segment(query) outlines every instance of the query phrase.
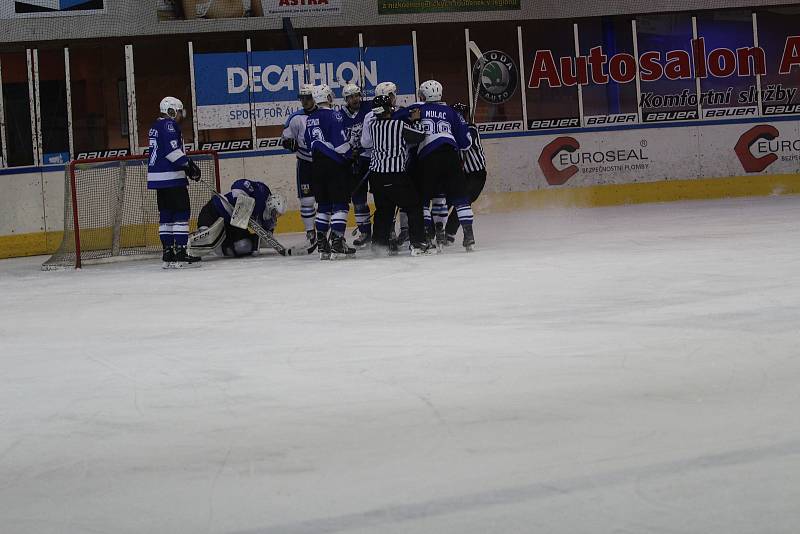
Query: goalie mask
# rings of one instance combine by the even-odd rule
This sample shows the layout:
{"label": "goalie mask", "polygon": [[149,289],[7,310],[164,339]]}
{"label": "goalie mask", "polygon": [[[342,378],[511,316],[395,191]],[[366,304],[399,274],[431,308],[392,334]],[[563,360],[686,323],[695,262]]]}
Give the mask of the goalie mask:
{"label": "goalie mask", "polygon": [[281,193],[272,193],[267,199],[263,216],[264,220],[267,221],[271,220],[275,221],[286,212],[286,199]]}
{"label": "goalie mask", "polygon": [[160,112],[176,121],[179,117],[182,119],[186,117],[186,112],[181,101],[175,97],[167,96],[160,103]]}

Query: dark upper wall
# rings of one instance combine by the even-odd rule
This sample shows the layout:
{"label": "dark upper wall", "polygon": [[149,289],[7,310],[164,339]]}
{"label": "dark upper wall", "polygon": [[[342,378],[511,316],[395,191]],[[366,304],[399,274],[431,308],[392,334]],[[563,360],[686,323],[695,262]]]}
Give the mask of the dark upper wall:
{"label": "dark upper wall", "polygon": [[[441,22],[451,22],[561,18],[726,8],[789,5],[786,1],[774,0],[652,0],[645,2],[638,0],[522,0],[522,10],[510,11],[389,16],[377,15],[377,0],[342,0],[345,14],[341,16],[294,18],[292,22],[296,28],[312,27],[359,26],[390,24],[415,24]],[[141,35],[165,35],[279,29],[283,22],[276,18],[262,18],[158,22],[157,13],[158,0],[105,0],[107,13],[103,15],[26,19],[0,20],[0,34],[4,43],[110,37],[123,37]]]}

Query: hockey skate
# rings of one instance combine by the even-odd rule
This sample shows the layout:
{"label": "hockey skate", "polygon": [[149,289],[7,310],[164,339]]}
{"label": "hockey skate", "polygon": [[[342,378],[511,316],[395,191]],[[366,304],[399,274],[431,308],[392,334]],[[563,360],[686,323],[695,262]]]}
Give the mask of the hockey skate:
{"label": "hockey skate", "polygon": [[315,241],[317,244],[317,249],[320,255],[320,260],[331,260],[331,247],[326,234],[321,232],[317,232]]}
{"label": "hockey skate", "polygon": [[401,227],[400,232],[397,236],[396,239],[398,246],[402,245],[408,241],[409,241],[409,231],[407,227]]}
{"label": "hockey skate", "polygon": [[410,245],[411,257],[423,256],[427,256],[436,254],[436,249],[431,247],[428,243],[414,243]]}
{"label": "hockey skate", "polygon": [[162,255],[162,268],[167,269],[174,268],[174,264],[176,260],[175,257],[175,252],[173,247],[164,247]]}
{"label": "hockey skate", "polygon": [[448,246],[455,244],[456,236],[455,234],[448,234],[450,233],[446,234],[446,241],[445,245]]}
{"label": "hockey skate", "polygon": [[348,258],[355,258],[356,249],[348,245],[343,235],[332,233],[330,241],[330,259],[334,260]]}
{"label": "hockey skate", "polygon": [[374,241],[371,242],[370,246],[370,250],[373,255],[379,257],[394,256],[398,255],[399,248],[396,239],[390,238],[387,244],[380,244]]}
{"label": "hockey skate", "polygon": [[358,237],[353,241],[353,245],[357,248],[363,248],[369,245],[372,241],[371,230],[368,230],[364,232],[359,232]]}
{"label": "hockey skate", "polygon": [[437,251],[441,253],[443,249],[447,244],[447,239],[443,223],[437,222],[435,225],[435,239]]}
{"label": "hockey skate", "polygon": [[305,247],[310,250],[314,250],[313,249],[317,242],[317,232],[314,230],[307,230],[306,233],[306,241]]}
{"label": "hockey skate", "polygon": [[433,253],[439,253],[439,249],[437,248],[436,239],[436,232],[433,226],[426,226],[425,231],[425,236],[427,247]]}
{"label": "hockey skate", "polygon": [[188,254],[186,247],[180,246],[175,248],[175,260],[173,264],[175,268],[182,269],[184,268],[201,267],[201,258]]}
{"label": "hockey skate", "polygon": [[466,225],[462,227],[464,236],[462,244],[468,253],[474,251],[475,240],[472,225]]}

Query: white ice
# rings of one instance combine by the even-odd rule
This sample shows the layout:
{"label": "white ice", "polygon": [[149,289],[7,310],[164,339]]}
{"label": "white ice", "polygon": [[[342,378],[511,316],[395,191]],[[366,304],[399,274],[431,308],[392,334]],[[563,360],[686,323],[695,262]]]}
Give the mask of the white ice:
{"label": "white ice", "polygon": [[479,217],[475,227],[480,251],[467,255],[456,247],[437,257],[320,262],[311,258],[219,260],[192,271],[162,271],[156,261],[94,266],[78,272],[39,272],[41,258],[0,261],[0,533],[224,533],[228,534],[355,533],[791,533],[800,526],[800,197],[777,197],[579,210],[550,210]]}

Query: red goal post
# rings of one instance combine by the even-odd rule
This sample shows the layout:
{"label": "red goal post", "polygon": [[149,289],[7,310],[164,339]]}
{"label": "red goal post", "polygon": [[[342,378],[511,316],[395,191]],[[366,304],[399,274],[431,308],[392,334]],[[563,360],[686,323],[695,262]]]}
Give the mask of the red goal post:
{"label": "red goal post", "polygon": [[[161,246],[158,231],[159,221],[155,190],[147,190],[147,155],[127,156],[73,160],[66,167],[64,203],[64,230],[61,246],[41,267],[45,270],[73,267],[79,268],[86,262],[112,261],[123,258],[161,254]],[[220,188],[219,156],[215,151],[195,151],[188,154],[201,170],[203,180],[218,192]],[[189,188],[191,207],[190,229],[194,230],[200,209],[212,197],[206,188],[190,182]]]}

